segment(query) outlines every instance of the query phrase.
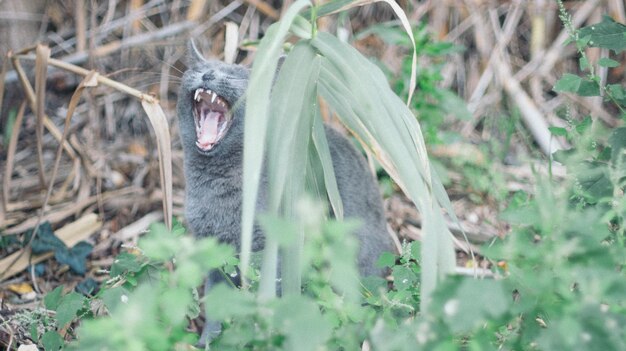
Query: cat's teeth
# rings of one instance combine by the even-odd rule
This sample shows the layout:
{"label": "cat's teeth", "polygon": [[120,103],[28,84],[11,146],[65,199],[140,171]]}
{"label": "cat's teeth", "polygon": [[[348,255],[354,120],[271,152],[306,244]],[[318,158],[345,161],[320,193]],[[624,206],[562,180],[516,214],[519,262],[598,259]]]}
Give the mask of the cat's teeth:
{"label": "cat's teeth", "polygon": [[196,101],[200,101],[199,98],[200,93],[203,92],[203,89],[201,88],[197,89],[196,90],[194,96],[194,100]]}
{"label": "cat's teeth", "polygon": [[218,95],[213,92],[211,92],[211,103],[213,103],[217,97],[217,96]]}

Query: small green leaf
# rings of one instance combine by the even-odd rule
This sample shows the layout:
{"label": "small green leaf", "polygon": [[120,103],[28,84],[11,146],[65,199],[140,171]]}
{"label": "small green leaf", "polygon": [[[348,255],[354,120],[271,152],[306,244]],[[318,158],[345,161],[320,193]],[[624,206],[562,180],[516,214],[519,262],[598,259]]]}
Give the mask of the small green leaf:
{"label": "small green leaf", "polygon": [[406,290],[414,286],[419,283],[419,277],[409,268],[405,266],[395,266],[393,270],[392,276],[394,277],[394,285],[397,290]]}
{"label": "small green leaf", "polygon": [[91,252],[94,246],[82,240],[70,249],[60,249],[55,252],[55,258],[59,263],[63,264],[67,264],[71,270],[77,274],[83,275],[86,271],[86,258]]}
{"label": "small green leaf", "polygon": [[[67,248],[65,244],[57,237],[55,235],[49,222],[46,221],[40,225],[35,238],[32,242],[32,249],[33,253],[38,254],[47,252],[52,251],[56,252],[60,250],[66,250]],[[27,234],[28,239],[32,234],[32,230],[28,230]]]}
{"label": "small green leaf", "polygon": [[511,224],[522,225],[532,225],[538,222],[540,217],[539,210],[535,202],[531,202],[514,208],[507,208],[501,215],[501,219]]}
{"label": "small green leaf", "polygon": [[613,50],[618,53],[626,48],[626,25],[617,22],[608,16],[604,16],[602,21],[600,23],[585,27],[580,29],[579,35],[582,37],[590,36],[588,44],[593,47],[599,47]]}
{"label": "small green leaf", "polygon": [[568,92],[575,93],[581,96],[599,96],[600,94],[599,86],[595,81],[586,79],[569,73],[565,73],[562,77],[555,85],[553,89],[556,92]]}
{"label": "small green leaf", "polygon": [[581,96],[585,97],[586,96],[600,96],[600,88],[597,82],[596,82],[592,80],[582,80],[579,88],[577,92],[576,93]]}
{"label": "small green leaf", "polygon": [[77,316],[77,312],[83,307],[85,301],[85,297],[80,294],[73,292],[63,296],[57,310],[56,316],[57,326],[61,328],[71,321]]}
{"label": "small green leaf", "polygon": [[174,217],[173,219],[172,226],[171,234],[178,237],[185,235],[187,231],[183,224],[178,218]]}
{"label": "small green leaf", "polygon": [[143,251],[147,257],[157,261],[163,261],[168,260],[180,249],[180,239],[171,234],[171,233],[163,223],[153,223],[150,227],[150,232],[147,236],[143,237],[139,240],[139,246]]}
{"label": "small green leaf", "polygon": [[82,281],[77,285],[75,290],[80,293],[86,296],[93,296],[96,291],[98,290],[99,284],[92,278],[88,277]]}
{"label": "small green leaf", "polygon": [[558,80],[553,89],[554,91],[559,92],[571,92],[575,93],[578,89],[582,78],[574,74],[566,73]]}
{"label": "small green leaf", "polygon": [[614,130],[611,134],[609,138],[609,144],[611,147],[611,164],[615,167],[622,167],[623,170],[626,170],[626,127],[621,127]]}
{"label": "small green leaf", "polygon": [[[624,87],[619,84],[610,84],[606,86],[606,87],[608,91],[612,97],[618,100],[624,100],[626,97],[626,92],[624,89]],[[620,102],[624,105],[626,105],[625,100],[624,102]]]}
{"label": "small green leaf", "polygon": [[488,280],[481,280],[470,278],[462,278],[455,295],[447,300],[443,305],[443,309],[446,322],[454,332],[466,332],[482,325],[488,321],[492,321],[506,313],[511,302],[511,298],[505,291],[502,281]]}
{"label": "small green leaf", "polygon": [[581,71],[585,71],[585,70],[589,69],[590,65],[588,60],[586,56],[584,56],[579,59],[579,66]]}
{"label": "small green leaf", "polygon": [[129,273],[134,273],[139,272],[142,268],[144,264],[140,262],[139,257],[133,254],[126,252],[122,252],[116,257],[111,266],[110,273],[110,277],[116,277],[122,274]]}
{"label": "small green leaf", "polygon": [[212,318],[218,320],[223,320],[232,317],[243,317],[255,313],[256,308],[255,297],[250,293],[246,291],[233,289],[223,284],[220,284],[210,290],[210,291],[204,298],[205,309]]}
{"label": "small green leaf", "polygon": [[601,58],[598,62],[599,65],[605,67],[617,67],[620,65],[619,62],[616,61],[608,58]]}
{"label": "small green leaf", "polygon": [[274,321],[276,327],[285,334],[286,338],[285,342],[287,350],[312,351],[320,349],[330,336],[332,330],[327,320],[323,317],[315,303],[301,296],[293,295],[279,299],[275,310]]}
{"label": "small green leaf", "polygon": [[206,270],[204,270],[195,262],[186,260],[180,262],[177,267],[175,273],[176,281],[179,287],[185,287],[189,289],[192,289],[202,284],[203,279],[205,274],[206,274]]}
{"label": "small green leaf", "polygon": [[116,287],[107,289],[102,292],[101,297],[102,301],[109,311],[110,313],[114,312],[117,307],[120,303],[126,303],[128,300],[129,291],[123,287]]}
{"label": "small green leaf", "polygon": [[178,325],[186,322],[187,306],[192,303],[193,297],[190,289],[180,288],[171,288],[166,291],[165,290],[159,298],[161,308],[164,316],[169,324]]}
{"label": "small green leaf", "polygon": [[576,124],[575,127],[576,132],[580,134],[584,134],[587,130],[588,131],[592,124],[592,120],[590,116],[586,116],[583,120]]}
{"label": "small green leaf", "polygon": [[45,350],[48,351],[54,350],[55,351],[61,349],[63,346],[63,340],[61,336],[55,331],[48,331],[42,336],[41,340],[42,344],[43,345]]}
{"label": "small green leaf", "polygon": [[550,127],[548,128],[552,135],[557,136],[566,136],[567,134],[567,130],[566,128],[556,127]]}
{"label": "small green leaf", "polygon": [[566,149],[568,150],[561,149],[563,150],[558,150],[553,153],[552,156],[555,161],[565,164],[567,162],[568,158],[572,156],[575,152],[573,149]]}
{"label": "small green leaf", "polygon": [[589,203],[596,203],[602,199],[611,197],[613,194],[613,186],[610,179],[610,175],[606,165],[598,162],[583,162],[580,166],[576,179],[579,185],[578,191],[579,190]]}
{"label": "small green leaf", "polygon": [[62,285],[56,288],[52,291],[47,294],[44,298],[44,304],[47,309],[51,310],[56,311],[59,305],[61,299],[63,287]]}
{"label": "small green leaf", "polygon": [[396,257],[397,256],[392,253],[388,252],[383,252],[377,261],[377,267],[383,268],[386,267],[392,267],[394,266],[396,261]]}
{"label": "small green leaf", "polygon": [[29,330],[30,335],[34,342],[35,341],[37,344],[39,341],[39,337],[40,337],[38,329],[38,322],[36,321],[34,321],[30,323]]}

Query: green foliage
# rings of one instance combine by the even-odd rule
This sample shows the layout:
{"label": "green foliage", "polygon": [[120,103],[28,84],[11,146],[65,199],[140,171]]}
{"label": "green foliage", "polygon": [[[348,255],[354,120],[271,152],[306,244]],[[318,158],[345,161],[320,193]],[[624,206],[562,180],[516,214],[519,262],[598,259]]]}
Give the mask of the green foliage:
{"label": "green foliage", "polygon": [[587,27],[581,28],[579,32],[579,37],[584,38],[588,46],[593,47],[597,47],[609,49],[619,53],[625,49],[626,49],[626,25],[617,22],[608,16],[604,16],[601,22]]}
{"label": "green foliage", "polygon": [[[365,280],[367,302],[374,306],[382,307],[382,313],[387,321],[392,321],[396,318],[406,318],[416,316],[419,309],[421,295],[420,292],[420,272],[421,268],[419,264],[420,242],[416,241],[409,243],[404,243],[402,247],[402,254],[398,257],[390,253],[384,254],[379,258],[378,264],[382,267],[388,267],[391,273],[394,283],[391,289],[387,292],[387,285],[386,281],[374,277],[370,277]],[[380,292],[386,292],[383,296]]]}
{"label": "green foliage", "polygon": [[[428,295],[444,275],[452,271],[454,264],[454,253],[449,233],[443,224],[441,208],[450,208],[449,200],[429,162],[419,124],[405,103],[394,94],[381,70],[353,48],[330,34],[316,31],[317,7],[311,8],[309,21],[296,14],[311,3],[301,0],[294,3],[280,21],[270,27],[259,45],[247,90],[246,115],[255,115],[254,119],[245,124],[244,142],[241,270],[245,273],[248,267],[254,207],[262,164],[267,160],[269,179],[268,193],[270,214],[292,218],[297,198],[306,190],[321,189],[326,191],[311,194],[322,199],[330,198],[333,211],[342,208],[332,180],[332,167],[321,131],[321,115],[317,101],[321,97],[340,120],[371,153],[407,194],[424,216],[425,244],[422,253],[424,265],[429,268],[421,271],[422,295]],[[299,237],[294,244],[283,248],[283,292],[299,293],[301,284],[300,276],[302,231],[295,231]],[[279,244],[270,236],[266,243],[261,281],[261,296],[270,297],[275,293],[275,276]],[[301,38],[291,48],[272,91],[272,79],[281,49],[289,31]],[[398,14],[404,25],[409,23],[400,10]]]}
{"label": "green foliage", "polygon": [[590,79],[586,79],[573,74],[566,73],[554,86],[554,91],[559,92],[571,92],[577,94],[581,96],[599,96],[600,92],[598,83]]}
{"label": "green foliage", "polygon": [[[470,278],[451,278],[437,289],[430,309],[418,317],[417,328],[425,333],[417,335],[427,349],[456,349],[460,347],[472,350],[620,350],[626,348],[626,333],[622,327],[626,319],[626,307],[621,296],[626,286],[624,270],[626,254],[624,220],[626,209],[623,193],[626,187],[626,172],[624,167],[626,127],[607,131],[591,116],[579,122],[571,121],[568,128],[550,128],[553,134],[567,138],[574,146],[555,155],[555,159],[567,166],[569,178],[564,182],[541,178],[533,196],[521,192],[515,193],[502,217],[513,226],[513,231],[503,240],[498,240],[483,248],[482,253],[499,265],[493,270],[502,279],[481,281]],[[581,67],[589,72],[583,77],[568,73],[556,83],[555,90],[569,92],[584,96],[601,94],[623,111],[624,105],[613,97],[623,93],[620,88],[614,88],[617,94],[609,96],[607,87],[598,85],[599,79],[594,74],[594,66],[583,56],[583,49],[594,42],[583,32],[572,31],[572,39],[581,53]],[[609,48],[616,43],[609,41],[598,41]],[[562,17],[570,29],[569,17],[563,13]],[[601,64],[612,65],[611,61],[604,60]],[[605,30],[606,20],[598,28]]]}
{"label": "green foliage", "polygon": [[[570,35],[570,41],[574,42],[580,55],[579,66],[582,71],[588,71],[588,75],[584,77],[569,73],[565,74],[554,86],[554,90],[558,92],[571,92],[583,96],[601,96],[608,101],[612,101],[621,112],[622,118],[626,118],[626,98],[626,90],[621,84],[615,84],[600,86],[600,78],[595,75],[594,64],[590,63],[584,51],[585,47],[597,47],[611,50],[618,54],[626,48],[626,25],[616,22],[608,16],[603,17],[602,22],[576,30],[572,26],[572,20],[565,10],[561,2],[559,2],[560,16]],[[620,63],[609,58],[601,58],[597,64],[606,67],[617,67]]]}
{"label": "green foliage", "polygon": [[[398,284],[387,294],[387,282],[379,277],[363,281],[360,289],[355,261],[357,250],[356,239],[349,235],[358,223],[323,220],[324,207],[310,201],[303,201],[297,207],[299,220],[274,219],[266,216],[262,221],[269,230],[280,235],[293,229],[296,223],[303,223],[307,240],[303,250],[303,295],[290,294],[280,298],[261,298],[253,283],[247,290],[221,284],[213,289],[202,300],[212,317],[222,322],[224,332],[211,344],[211,348],[222,350],[281,350],[358,349],[364,341],[380,342],[390,330],[401,327],[403,337],[410,337],[410,327],[404,322],[417,315],[419,303],[419,265],[417,259],[420,250],[419,243],[407,244],[401,258],[386,253],[380,260],[380,265],[389,267]],[[225,266],[232,270],[237,263],[232,248],[216,244],[214,239],[196,240],[183,233],[179,223],[173,232],[168,232],[163,224],[152,225],[149,235],[141,239],[138,248],[120,254],[115,260],[110,272],[111,277],[94,297],[88,298],[74,292],[64,294],[61,286],[50,292],[43,300],[47,309],[57,313],[46,329],[33,331],[32,336],[48,350],[57,350],[62,340],[57,330],[68,330],[65,338],[70,340],[64,347],[69,350],[166,350],[186,348],[195,343],[198,336],[187,331],[188,320],[198,315],[199,303],[194,292],[209,269]],[[71,327],[81,322],[77,332]],[[395,345],[401,345],[401,340],[396,337]]]}
{"label": "green foliage", "polygon": [[[83,320],[76,340],[67,349],[88,350],[114,349],[145,350],[170,350],[181,344],[194,343],[198,336],[187,331],[188,319],[198,315],[199,309],[195,288],[200,285],[207,271],[221,266],[234,254],[230,247],[217,244],[214,238],[196,241],[188,236],[182,236],[184,229],[177,223],[172,233],[162,224],[152,226],[150,233],[140,241],[139,246],[142,250],[142,256],[124,252],[116,259],[111,271],[111,279],[90,302],[91,306],[103,303],[109,313],[108,317]],[[74,309],[74,305],[65,307],[61,301],[57,309],[57,317],[60,311],[69,317]],[[55,301],[57,292],[53,291],[49,301]],[[70,293],[64,299],[78,294]]]}

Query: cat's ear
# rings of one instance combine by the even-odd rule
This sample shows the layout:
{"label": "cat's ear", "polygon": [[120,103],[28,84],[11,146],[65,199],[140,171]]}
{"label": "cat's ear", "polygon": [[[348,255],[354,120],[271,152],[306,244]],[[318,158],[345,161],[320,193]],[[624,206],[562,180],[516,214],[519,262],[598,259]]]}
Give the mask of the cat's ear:
{"label": "cat's ear", "polygon": [[187,50],[186,61],[188,67],[192,67],[198,64],[199,63],[206,62],[205,58],[203,56],[197,48],[193,39],[189,39],[187,43]]}

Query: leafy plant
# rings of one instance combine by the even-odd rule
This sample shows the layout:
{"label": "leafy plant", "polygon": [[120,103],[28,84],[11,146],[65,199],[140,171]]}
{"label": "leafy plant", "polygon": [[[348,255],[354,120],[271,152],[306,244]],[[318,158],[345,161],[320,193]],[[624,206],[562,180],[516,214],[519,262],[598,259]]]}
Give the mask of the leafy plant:
{"label": "leafy plant", "polygon": [[[341,121],[373,155],[414,202],[423,215],[425,235],[422,253],[422,261],[426,269],[421,271],[422,304],[426,305],[438,280],[453,269],[455,262],[450,234],[443,222],[441,207],[447,207],[452,214],[446,194],[429,164],[420,128],[412,113],[392,91],[380,69],[348,45],[328,34],[317,31],[315,24],[317,17],[354,6],[359,2],[338,1],[312,8],[309,13],[310,22],[296,14],[311,4],[303,0],[294,3],[281,20],[269,28],[259,46],[249,83],[245,113],[256,117],[245,124],[244,173],[241,268],[245,273],[249,260],[255,199],[263,160],[267,159],[269,174],[269,215],[293,218],[295,202],[303,194],[308,179],[317,179],[313,176],[305,177],[309,170],[321,167],[323,176],[318,182],[324,191],[316,196],[330,199],[333,211],[338,218],[342,218],[342,208],[337,188],[333,181],[334,175],[317,102],[318,96],[325,100]],[[287,293],[299,294],[301,285],[300,266],[302,230],[300,236],[284,248],[282,289]],[[260,296],[268,298],[274,295],[278,250],[279,244],[268,236],[260,286]],[[271,94],[270,90],[280,50],[289,30],[299,38],[287,56]],[[394,3],[394,8],[411,34],[407,19]]]}
{"label": "leafy plant", "polygon": [[[184,230],[179,224],[175,226],[174,232],[170,232],[163,224],[155,224],[148,235],[140,241],[141,254],[124,253],[117,257],[111,269],[111,279],[95,297],[89,300],[90,309],[105,309],[109,316],[92,319],[83,318],[76,340],[67,349],[86,350],[119,349],[140,350],[174,350],[178,345],[194,343],[199,336],[187,331],[188,319],[196,317],[199,313],[199,302],[195,290],[201,283],[208,270],[220,267],[229,262],[233,252],[230,247],[218,244],[215,239],[211,238],[196,241],[187,235],[183,236]],[[69,308],[59,304],[56,309],[58,317],[60,311],[68,317],[63,320],[68,322],[76,317],[74,304]],[[46,299],[56,301],[56,290]],[[78,294],[71,293],[62,297],[64,299]]]}
{"label": "leafy plant", "polygon": [[40,225],[37,236],[31,242],[32,230],[27,232],[23,241],[26,243],[31,243],[33,253],[38,254],[52,251],[57,262],[63,264],[67,264],[72,271],[77,274],[83,275],[86,270],[86,258],[91,252],[94,246],[82,240],[71,248],[67,247],[64,242],[55,235],[49,222],[45,222]]}
{"label": "leafy plant", "polygon": [[[419,270],[415,260],[419,248],[417,244],[407,245],[405,253],[396,266],[393,255],[382,258],[381,264],[390,266],[396,280],[411,279],[399,286],[393,294],[386,295],[387,282],[381,279],[367,281],[359,292],[355,259],[357,250],[356,240],[348,235],[355,223],[323,220],[324,206],[306,199],[297,205],[297,218],[303,221],[307,238],[303,258],[304,294],[260,299],[253,283],[248,290],[219,285],[202,299],[211,316],[223,323],[223,331],[210,347],[221,350],[239,350],[244,349],[273,350],[357,349],[365,340],[377,338],[374,327],[398,326],[410,315],[415,316],[419,291],[417,281]],[[168,231],[163,224],[155,224],[135,249],[121,254],[116,258],[110,272],[111,277],[94,297],[86,298],[74,292],[63,294],[60,286],[45,297],[46,309],[56,312],[53,325],[48,327],[40,341],[46,349],[57,349],[63,342],[60,332],[65,329],[65,339],[72,339],[64,349],[75,350],[127,349],[132,350],[167,350],[184,348],[196,343],[198,336],[187,331],[188,320],[198,316],[199,302],[193,293],[209,268],[227,266],[225,272],[236,264],[232,248],[217,244],[213,238],[197,240],[185,234],[183,228],[177,223],[173,232]],[[300,221],[264,216],[261,221],[269,235],[284,235]],[[76,320],[81,322],[77,332],[70,328]],[[370,303],[362,304],[362,295]]]}
{"label": "leafy plant", "polygon": [[[624,272],[626,248],[624,244],[624,229],[626,174],[624,170],[625,128],[617,128],[607,133],[592,116],[579,122],[571,121],[569,129],[552,128],[553,134],[567,137],[575,146],[554,156],[566,165],[569,176],[563,184],[549,179],[540,179],[533,197],[521,192],[515,194],[503,216],[514,228],[507,238],[483,248],[483,253],[498,264],[495,273],[503,279],[482,281],[469,278],[452,278],[442,284],[434,294],[433,309],[418,317],[417,328],[428,331],[423,338],[425,349],[463,347],[468,349],[543,350],[618,350],[626,348],[626,334],[621,326],[626,320],[626,308],[619,292],[626,288]],[[555,84],[555,90],[574,93],[584,96],[601,95],[622,111],[624,106],[601,84],[583,50],[591,44],[615,50],[615,40],[624,36],[624,27],[606,19],[601,23],[575,32],[563,7],[562,16],[581,55],[580,67],[587,72],[584,76],[566,74]],[[612,63],[606,60],[597,64]],[[619,92],[623,88],[612,88]]]}

